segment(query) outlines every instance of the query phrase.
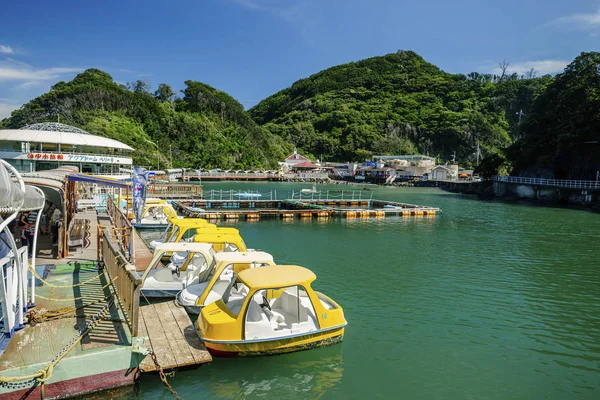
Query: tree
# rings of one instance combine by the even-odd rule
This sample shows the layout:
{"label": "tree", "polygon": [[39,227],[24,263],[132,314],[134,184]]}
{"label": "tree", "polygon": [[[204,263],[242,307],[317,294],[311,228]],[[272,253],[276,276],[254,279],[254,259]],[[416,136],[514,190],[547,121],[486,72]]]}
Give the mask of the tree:
{"label": "tree", "polygon": [[534,100],[530,111],[526,113],[520,132],[520,139],[514,143],[508,154],[519,174],[553,176],[558,179],[594,179],[600,160],[599,141],[600,143],[600,52],[584,52],[568,65],[563,73],[557,75],[539,96]]}
{"label": "tree", "polygon": [[137,81],[127,83],[127,89],[135,93],[147,93],[150,91],[150,87],[148,83],[141,80],[135,80]]}
{"label": "tree", "polygon": [[165,83],[162,83],[158,85],[158,89],[155,91],[154,96],[156,98],[161,102],[172,101],[176,95],[175,91],[171,88],[171,86]]}

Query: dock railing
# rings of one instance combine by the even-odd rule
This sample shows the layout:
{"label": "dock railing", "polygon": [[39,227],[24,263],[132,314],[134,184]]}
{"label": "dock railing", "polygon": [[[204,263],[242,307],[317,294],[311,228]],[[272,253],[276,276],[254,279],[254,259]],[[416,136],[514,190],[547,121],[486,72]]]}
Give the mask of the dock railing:
{"label": "dock railing", "polygon": [[321,181],[325,181],[329,180],[329,173],[308,172],[304,173],[299,172],[297,173],[287,173],[283,174],[284,180],[307,180],[311,181],[316,180]]}
{"label": "dock railing", "polygon": [[266,192],[252,191],[230,190],[211,190],[204,193],[204,199],[211,201],[217,201],[234,200],[238,201],[259,200],[277,200],[277,193],[275,190]]}
{"label": "dock railing", "polygon": [[129,263],[117,245],[111,239],[111,233],[108,227],[100,227],[98,237],[99,260],[106,270],[112,283],[113,288],[117,294],[122,310],[126,317],[132,336],[136,336],[138,332],[139,316],[139,304],[140,292],[142,285],[142,280],[136,272],[135,266]]}
{"label": "dock railing", "polygon": [[135,234],[133,226],[125,214],[117,205],[113,197],[109,195],[107,201],[107,211],[113,223],[112,237],[119,245],[123,254],[125,255],[130,262],[135,263],[135,258],[134,239],[133,235]]}
{"label": "dock railing", "polygon": [[150,197],[155,196],[165,197],[174,196],[189,196],[191,197],[198,196],[198,197],[202,195],[202,185],[182,184],[178,183],[164,184],[159,184],[149,183],[148,186],[148,191],[147,195]]}
{"label": "dock railing", "polygon": [[363,190],[353,190],[325,191],[318,190],[309,192],[295,191],[292,192],[291,200],[308,201],[348,200],[371,200],[373,195],[373,191],[368,191],[368,195]]}
{"label": "dock railing", "polygon": [[558,180],[554,179],[532,178],[508,176],[493,176],[493,181],[510,183],[521,184],[556,187],[579,189],[600,189],[600,181],[582,180]]}

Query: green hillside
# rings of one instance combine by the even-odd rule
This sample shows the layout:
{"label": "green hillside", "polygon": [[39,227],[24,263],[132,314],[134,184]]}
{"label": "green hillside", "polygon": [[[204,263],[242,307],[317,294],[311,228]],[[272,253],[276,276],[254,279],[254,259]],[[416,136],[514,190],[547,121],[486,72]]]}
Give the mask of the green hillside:
{"label": "green hillside", "polygon": [[[169,85],[161,84],[155,93],[151,94],[143,82],[138,81],[125,87],[114,82],[111,76],[97,69],[90,69],[78,75],[70,82],[60,82],[53,86],[51,91],[36,98],[12,113],[11,117],[0,122],[0,128],[19,128],[28,124],[52,120],[76,126],[94,134],[119,140],[137,149],[133,156],[135,164],[155,167],[159,156],[161,167],[169,166],[172,153],[172,167],[234,168],[275,167],[277,162],[290,153],[291,146],[254,123],[244,111],[242,105],[225,93],[200,82],[187,81],[182,98],[177,98]],[[159,150],[151,142],[158,143]]]}
{"label": "green hillside", "polygon": [[580,55],[560,74],[556,75],[545,91],[533,101],[532,107],[521,127],[520,137],[508,151],[508,155],[514,167],[514,174],[562,179],[582,179],[595,180],[600,167],[600,52],[587,52]]}
{"label": "green hillside", "polygon": [[299,82],[265,99],[248,111],[255,121],[308,154],[330,160],[362,160],[373,154],[402,154],[423,153],[449,160],[456,151],[456,159],[462,163],[474,162],[478,142],[483,156],[499,153],[511,143],[518,130],[519,112],[523,115],[528,113],[533,100],[551,80],[549,76],[541,78],[525,77],[514,75],[499,76],[474,73],[467,75],[445,73],[410,50],[395,53],[329,68]]}
{"label": "green hillside", "polygon": [[[201,82],[187,81],[179,98],[167,84],[161,84],[153,94],[141,80],[124,86],[116,83],[103,71],[91,69],[80,74],[70,82],[59,82],[47,93],[29,102],[0,123],[0,128],[18,128],[31,123],[55,120],[83,128],[91,133],[120,140],[135,148],[134,163],[154,167],[159,156],[161,166],[171,165],[175,167],[244,169],[256,167],[274,168],[296,146],[300,152],[314,158],[342,161],[361,161],[375,154],[428,154],[443,160],[455,159],[462,165],[477,165],[476,150],[479,146],[482,159],[477,170],[486,176],[501,172],[539,176],[592,179],[600,164],[600,53],[583,53],[560,75],[536,77],[534,72],[521,76],[514,74],[448,74],[411,51],[399,52],[333,67],[296,82],[291,86],[265,99],[248,111],[231,96]],[[158,142],[158,152],[151,142]]]}

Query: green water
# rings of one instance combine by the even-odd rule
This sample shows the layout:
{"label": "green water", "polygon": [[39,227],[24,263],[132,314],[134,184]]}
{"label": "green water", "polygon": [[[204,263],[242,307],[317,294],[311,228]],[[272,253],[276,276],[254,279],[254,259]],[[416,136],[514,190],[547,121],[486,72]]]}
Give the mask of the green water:
{"label": "green water", "polygon": [[[200,369],[178,373],[169,382],[185,399],[265,398],[288,399],[369,399],[373,398],[442,399],[600,399],[600,215],[587,212],[479,201],[435,189],[403,188],[375,188],[374,197],[443,208],[443,215],[432,218],[390,218],[383,220],[339,220],[284,223],[278,220],[255,223],[236,223],[249,246],[272,253],[278,263],[293,263],[312,268],[318,278],[313,286],[341,304],[349,324],[342,345],[280,356],[242,359],[217,359]],[[311,186],[259,183],[208,183],[204,189],[277,189],[280,198],[285,191]],[[142,376],[138,399],[170,399],[156,376]]]}

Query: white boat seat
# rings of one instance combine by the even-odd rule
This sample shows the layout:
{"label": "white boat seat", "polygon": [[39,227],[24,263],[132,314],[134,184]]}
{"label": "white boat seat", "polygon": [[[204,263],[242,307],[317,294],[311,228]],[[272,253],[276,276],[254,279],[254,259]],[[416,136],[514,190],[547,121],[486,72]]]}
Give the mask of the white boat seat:
{"label": "white boat seat", "polygon": [[160,268],[154,271],[156,272],[153,275],[154,279],[158,281],[167,282],[173,281],[173,273],[171,269],[169,268]]}
{"label": "white boat seat", "polygon": [[[260,306],[256,301],[252,300],[249,305],[246,320],[249,322],[260,322],[261,320],[262,311]],[[229,305],[231,302],[227,304],[229,308]]]}
{"label": "white boat seat", "polygon": [[225,291],[228,287],[232,280],[234,275],[232,270],[227,270],[223,271],[219,278],[215,283],[209,293],[206,299],[205,305],[207,305],[221,299]]}
{"label": "white boat seat", "polygon": [[278,299],[276,299],[272,306],[272,310],[281,313],[285,317],[285,321],[289,324],[294,323],[300,323],[308,321],[308,316],[305,307],[299,302],[299,298],[295,293],[293,294],[283,291]]}

